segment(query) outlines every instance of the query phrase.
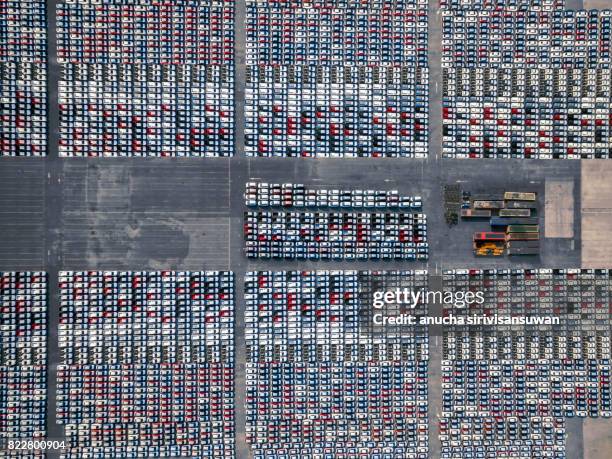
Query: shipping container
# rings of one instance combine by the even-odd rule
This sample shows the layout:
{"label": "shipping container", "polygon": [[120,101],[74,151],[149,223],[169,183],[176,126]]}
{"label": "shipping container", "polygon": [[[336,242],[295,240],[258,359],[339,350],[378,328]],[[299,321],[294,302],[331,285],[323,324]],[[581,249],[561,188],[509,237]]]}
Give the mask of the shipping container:
{"label": "shipping container", "polygon": [[471,195],[473,201],[503,201],[504,199],[504,193],[500,192],[496,193],[475,193]]}
{"label": "shipping container", "polygon": [[524,201],[506,201],[505,204],[505,208],[508,209],[537,209],[538,206],[536,202]]}
{"label": "shipping container", "polygon": [[504,217],[530,217],[531,215],[531,210],[529,209],[501,209],[499,212],[499,216]]}
{"label": "shipping container", "polygon": [[504,195],[504,200],[530,201],[535,201],[536,199],[536,193],[530,192],[505,192]]}
{"label": "shipping container", "polygon": [[538,225],[538,218],[533,217],[525,218],[521,218],[513,217],[515,218],[503,217],[492,217],[490,220],[490,225],[494,227],[504,227],[512,225]]}
{"label": "shipping container", "polygon": [[508,236],[508,241],[527,240],[538,240],[539,238],[539,233],[535,233],[531,232],[533,233],[509,233]]}
{"label": "shipping container", "polygon": [[518,249],[523,248],[539,248],[540,244],[539,240],[533,240],[531,241],[509,241],[508,244],[508,248]]}
{"label": "shipping container", "polygon": [[539,225],[511,225],[507,227],[507,232],[510,233],[535,233],[539,232]]}
{"label": "shipping container", "polygon": [[523,255],[538,255],[539,253],[539,248],[535,247],[525,247],[521,248],[509,248],[508,251],[508,255],[510,256]]}
{"label": "shipping container", "polygon": [[475,200],[473,203],[472,207],[475,209],[500,209],[504,208],[504,202],[502,201],[492,201]]}
{"label": "shipping container", "polygon": [[490,218],[491,216],[491,210],[485,209],[462,209],[461,212],[461,217],[464,218]]}
{"label": "shipping container", "polygon": [[476,241],[505,241],[506,237],[505,233],[499,232],[476,232],[478,233],[474,233],[473,240]]}

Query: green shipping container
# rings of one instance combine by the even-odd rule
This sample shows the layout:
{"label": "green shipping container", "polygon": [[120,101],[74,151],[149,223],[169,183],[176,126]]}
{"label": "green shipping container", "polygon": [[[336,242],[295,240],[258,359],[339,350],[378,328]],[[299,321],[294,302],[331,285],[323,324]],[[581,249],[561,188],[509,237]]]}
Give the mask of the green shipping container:
{"label": "green shipping container", "polygon": [[539,232],[539,225],[511,225],[507,227],[507,232],[510,233],[535,233]]}
{"label": "green shipping container", "polygon": [[538,240],[539,238],[539,233],[535,233],[531,232],[533,233],[509,233],[508,236],[508,241],[527,240]]}

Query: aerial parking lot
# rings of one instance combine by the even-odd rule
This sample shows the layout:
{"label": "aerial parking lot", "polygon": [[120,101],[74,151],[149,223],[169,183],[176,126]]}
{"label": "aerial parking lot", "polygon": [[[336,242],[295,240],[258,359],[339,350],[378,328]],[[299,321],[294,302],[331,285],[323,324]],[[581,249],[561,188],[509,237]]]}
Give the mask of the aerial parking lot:
{"label": "aerial parking lot", "polygon": [[[66,446],[46,451],[47,457],[380,458],[536,457],[608,459],[610,439],[610,354],[612,103],[610,57],[612,19],[609,0],[467,0],[165,1],[58,2],[49,8],[38,0],[12,0],[0,9],[0,393],[2,449],[8,440],[57,440]],[[472,329],[373,327],[372,294],[399,288],[484,292],[485,304],[464,309],[460,314],[562,316],[563,327]],[[445,317],[456,312],[439,304],[419,304],[419,313]],[[482,218],[461,218],[482,210]]]}

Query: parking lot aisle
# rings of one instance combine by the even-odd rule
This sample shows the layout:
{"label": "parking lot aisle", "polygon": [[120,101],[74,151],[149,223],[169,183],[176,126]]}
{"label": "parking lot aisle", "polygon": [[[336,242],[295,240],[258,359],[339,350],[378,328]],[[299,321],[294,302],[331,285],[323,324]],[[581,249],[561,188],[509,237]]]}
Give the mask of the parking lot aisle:
{"label": "parking lot aisle", "polygon": [[[60,440],[64,438],[63,428],[56,421],[56,406],[57,366],[60,362],[57,331],[59,322],[59,293],[58,272],[62,264],[61,237],[60,230],[62,223],[62,210],[63,206],[61,177],[64,164],[58,157],[58,133],[59,127],[57,94],[60,71],[60,67],[57,63],[56,20],[56,8],[57,0],[47,0],[47,48],[48,62],[47,83],[48,93],[47,97],[48,107],[48,133],[47,156],[44,162],[45,174],[45,188],[44,192],[45,214],[44,218],[45,230],[44,242],[45,246],[45,268],[48,274],[48,325],[49,329],[47,346],[48,354],[48,370],[47,379],[48,383],[47,400],[47,435],[49,439]],[[46,457],[53,459],[60,456],[57,452],[49,451]]]}
{"label": "parking lot aisle", "polygon": [[439,0],[429,0],[428,23],[428,55],[429,77],[429,149],[428,160],[437,163],[441,157],[442,137],[442,109],[441,105],[442,83],[441,55],[442,43],[442,18],[441,9],[439,5]]}
{"label": "parking lot aisle", "polygon": [[[443,354],[442,345],[442,328],[438,326],[429,327],[429,352],[428,375],[428,409],[429,431],[429,458],[440,458],[441,446],[439,439],[440,429],[440,419],[442,412],[442,385],[441,362]],[[443,285],[441,273],[436,268],[429,267],[428,276],[429,291],[443,291]],[[429,305],[429,316],[435,316],[441,314],[441,305]]]}

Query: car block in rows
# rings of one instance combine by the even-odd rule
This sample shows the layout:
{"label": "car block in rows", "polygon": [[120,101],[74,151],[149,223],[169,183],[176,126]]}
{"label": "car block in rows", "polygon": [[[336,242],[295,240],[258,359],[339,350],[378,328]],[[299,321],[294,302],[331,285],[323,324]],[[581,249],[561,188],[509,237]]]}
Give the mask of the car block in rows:
{"label": "car block in rows", "polygon": [[443,154],[448,157],[493,158],[527,158],[582,159],[611,157],[612,95],[609,84],[611,69],[462,69],[443,69]]}
{"label": "car block in rows", "polygon": [[566,421],[562,418],[540,417],[511,417],[507,419],[473,417],[469,418],[453,417],[443,417],[440,421],[441,457],[445,459],[483,457],[491,458],[496,457],[519,457],[564,459],[566,455],[565,447],[566,441]]}
{"label": "car block in rows", "polygon": [[[569,330],[561,330],[557,327],[546,327],[541,325],[530,330],[526,327],[521,330],[521,335],[515,332],[498,330],[494,333],[471,333],[467,331],[447,331],[443,336],[443,355],[449,360],[526,360],[549,359],[561,360],[566,359],[611,359],[611,345],[610,335],[605,330],[581,330],[579,326],[573,327]],[[547,313],[537,312],[538,316]],[[475,311],[469,314],[481,314]]]}
{"label": "car block in rows", "polygon": [[47,119],[46,70],[44,65],[31,63],[7,62],[0,62],[0,156],[46,156],[47,128]]}
{"label": "car block in rows", "polygon": [[30,1],[8,0],[0,4],[0,156],[46,156],[47,118],[46,71],[47,67],[46,46],[47,42],[46,27],[46,2],[34,0]]}
{"label": "car block in rows", "polygon": [[[160,365],[96,365],[58,366],[57,416],[60,423],[73,425],[105,423],[112,424],[134,423],[139,424],[164,424],[173,429],[185,423],[200,423],[201,431],[208,430],[210,434],[225,421],[233,421],[232,411],[234,370],[232,364],[216,363],[206,364],[171,363]],[[96,436],[83,438],[80,446],[96,446]],[[204,443],[212,438],[200,438]],[[178,441],[179,435],[173,443]]]}
{"label": "car block in rows", "polygon": [[150,156],[195,157],[232,156],[234,135],[233,70],[226,66],[133,65],[68,64],[64,66],[62,79],[59,83],[60,131],[59,156]]}
{"label": "car block in rows", "polygon": [[1,317],[0,340],[0,427],[0,438],[2,442],[21,439],[36,440],[44,440],[46,433],[47,369],[47,277],[45,272],[0,272],[0,313]]}
{"label": "car block in rows", "polygon": [[133,457],[134,453],[200,457],[204,455],[234,458],[235,425],[234,420],[234,277],[231,272],[215,271],[190,272],[182,271],[73,271],[59,273],[60,293],[60,318],[59,341],[63,364],[58,367],[57,417],[64,424],[69,447],[63,453],[63,457]]}
{"label": "car block in rows", "polygon": [[216,271],[198,272],[127,272],[108,271],[104,272],[60,272],[60,310],[59,343],[66,364],[109,364],[122,363],[129,364],[229,362],[233,360],[234,278],[232,273]]}
{"label": "car block in rows", "polygon": [[5,0],[0,7],[0,62],[8,62],[37,63],[42,64],[46,62],[46,44],[47,40],[46,29],[46,5],[44,1],[38,0]]}
{"label": "car block in rows", "polygon": [[[314,359],[324,355],[328,359],[341,361],[391,359],[401,358],[405,360],[427,359],[427,335],[425,330],[415,327],[400,334],[391,326],[380,329],[373,326],[371,317],[364,309],[370,304],[374,290],[393,290],[397,288],[421,289],[427,286],[427,273],[422,270],[406,271],[263,271],[247,273],[245,280],[245,313],[247,353],[255,361],[282,358],[292,361],[308,361],[308,350],[314,351],[309,355]],[[292,345],[291,349],[279,350],[280,354],[275,357],[264,348],[278,342],[285,346]],[[415,314],[421,311],[415,307]],[[267,352],[260,355],[262,350]]]}
{"label": "car block in rows", "polygon": [[46,374],[47,368],[45,364],[34,366],[0,366],[0,424],[2,428],[0,438],[3,442],[23,438],[30,440],[44,440],[46,432],[47,379]]}
{"label": "car block in rows", "polygon": [[253,365],[247,362],[247,440],[255,449],[275,447],[287,448],[289,444],[302,445],[321,444],[332,439],[334,447],[341,447],[352,442],[372,442],[370,448],[393,444],[415,451],[427,447],[428,434],[427,421],[427,366],[417,369],[412,363],[399,362],[377,362],[375,366],[360,362],[344,362],[309,364],[294,362],[284,362]]}
{"label": "car block in rows", "polygon": [[[570,358],[577,353],[584,357],[590,358],[594,353],[603,358],[610,358],[610,350],[605,348],[610,339],[610,321],[612,281],[611,271],[606,269],[571,269],[494,269],[490,270],[472,269],[444,270],[443,275],[443,284],[451,290],[482,291],[484,298],[484,303],[471,305],[469,309],[453,310],[453,314],[481,314],[488,315],[501,314],[523,316],[552,316],[560,318],[559,324],[553,326],[539,325],[530,329],[531,336],[542,338],[542,344],[550,337],[557,347],[547,350],[559,353],[559,359],[566,355]],[[492,335],[500,339],[511,335],[511,330],[503,325],[496,325],[495,330],[499,332]],[[470,330],[456,324],[451,331],[464,332]],[[445,313],[451,312],[451,307],[445,307]],[[523,334],[527,328],[521,327]],[[524,339],[523,343],[527,343],[530,339]]]}
{"label": "car block in rows", "polygon": [[247,365],[246,370],[247,398],[247,441],[252,445],[254,457],[290,457],[297,450],[299,457],[387,457],[381,454],[396,454],[406,458],[426,458],[428,453],[427,398],[427,331],[418,327],[404,334],[385,329],[373,331],[363,311],[375,290],[405,287],[422,288],[427,282],[427,273],[423,271],[261,271],[247,273],[245,280]]}
{"label": "car block in rows", "polygon": [[581,359],[560,361],[552,359],[539,359],[537,360],[443,360],[442,382],[443,390],[443,411],[444,415],[498,417],[521,416],[585,417],[586,416],[611,418],[610,359],[586,360]]}
{"label": "car block in rows", "polygon": [[261,212],[246,212],[244,229],[246,255],[251,258],[325,259],[387,259],[424,260],[428,258],[427,228],[425,214],[387,213],[340,213],[314,212]]}
{"label": "car block in rows", "polygon": [[599,66],[610,66],[610,52],[612,37],[612,10],[573,11],[556,10],[551,12],[535,11],[520,12],[512,11],[444,11],[443,20],[442,67],[536,67],[540,68],[553,67],[570,67],[591,68]]}
{"label": "car block in rows", "polygon": [[298,8],[277,8],[252,4],[248,6],[246,20],[247,42],[246,65],[356,65],[401,65],[427,67],[427,43],[428,39],[427,6],[425,2],[417,8],[383,9],[340,8],[328,9]]}
{"label": "car block in rows", "polygon": [[428,72],[426,68],[334,67],[262,66],[247,68],[247,80],[245,114],[245,147],[247,156],[317,157],[426,157],[428,141]]}
{"label": "car block in rows", "polygon": [[231,64],[234,60],[233,40],[234,8],[232,4],[211,6],[194,2],[146,2],[61,3],[57,7],[57,49],[59,63],[100,64],[123,64],[127,63],[154,64],[173,64],[214,65]]}

